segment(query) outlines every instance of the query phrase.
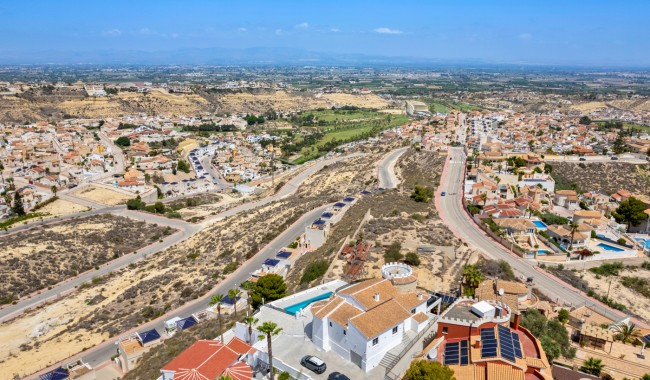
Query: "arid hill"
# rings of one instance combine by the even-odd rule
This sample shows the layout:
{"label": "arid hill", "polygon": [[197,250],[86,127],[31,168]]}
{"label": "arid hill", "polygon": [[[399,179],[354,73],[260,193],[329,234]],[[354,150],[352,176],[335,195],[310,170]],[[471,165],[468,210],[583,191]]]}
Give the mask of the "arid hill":
{"label": "arid hill", "polygon": [[640,193],[642,194],[650,192],[650,172],[645,165],[639,165],[615,162],[585,163],[554,162],[550,164],[553,168],[553,176],[562,181],[569,184],[575,184],[578,190],[585,192],[590,191],[603,191],[609,194],[614,193],[620,189],[624,188],[634,193]]}
{"label": "arid hill", "polygon": [[16,95],[0,96],[0,123],[28,123],[49,120],[59,120],[65,117],[84,118],[107,118],[139,113],[145,113],[149,115],[180,116],[210,113],[262,113],[272,109],[279,112],[349,105],[367,108],[384,108],[389,104],[377,95],[330,94],[318,95],[311,93],[295,91],[253,90],[209,92],[201,92],[197,94],[170,94],[161,90],[154,90],[148,93],[123,92],[103,98],[88,97],[83,89],[45,87],[29,89]]}

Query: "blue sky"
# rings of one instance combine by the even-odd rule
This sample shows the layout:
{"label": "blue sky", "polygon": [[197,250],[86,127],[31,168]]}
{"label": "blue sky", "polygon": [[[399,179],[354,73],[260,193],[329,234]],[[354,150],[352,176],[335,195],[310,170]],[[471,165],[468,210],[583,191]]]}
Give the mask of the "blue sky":
{"label": "blue sky", "polygon": [[646,19],[650,11],[650,1],[455,1],[287,1],[191,1],[140,0],[80,1],[5,1],[0,1],[0,51],[32,54],[42,51],[81,52],[101,50],[145,50],[149,51],[217,47],[227,48],[286,47],[336,54],[357,54],[420,57],[445,60],[482,60],[487,62],[514,63],[650,66],[650,28]]}

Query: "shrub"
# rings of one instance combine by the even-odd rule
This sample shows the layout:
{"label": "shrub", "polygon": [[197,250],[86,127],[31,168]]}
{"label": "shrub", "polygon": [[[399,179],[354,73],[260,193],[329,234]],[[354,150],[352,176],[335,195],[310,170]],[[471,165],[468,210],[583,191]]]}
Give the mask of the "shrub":
{"label": "shrub", "polygon": [[388,248],[384,254],[384,258],[385,262],[394,262],[401,261],[404,257],[401,253],[401,244],[398,242],[393,242]]}
{"label": "shrub", "polygon": [[414,266],[419,266],[421,262],[418,256],[415,252],[410,252],[406,254],[404,261],[406,264]]}
{"label": "shrub", "polygon": [[329,263],[325,260],[318,260],[311,263],[306,267],[305,271],[302,276],[300,282],[301,284],[313,282],[312,281],[323,276],[329,267]]}
{"label": "shrub", "polygon": [[415,201],[418,202],[428,203],[433,198],[434,192],[433,188],[429,187],[423,187],[416,185],[410,197]]}
{"label": "shrub", "polygon": [[229,263],[224,267],[223,272],[223,274],[226,275],[233,272],[239,267],[239,263],[236,261],[234,261]]}

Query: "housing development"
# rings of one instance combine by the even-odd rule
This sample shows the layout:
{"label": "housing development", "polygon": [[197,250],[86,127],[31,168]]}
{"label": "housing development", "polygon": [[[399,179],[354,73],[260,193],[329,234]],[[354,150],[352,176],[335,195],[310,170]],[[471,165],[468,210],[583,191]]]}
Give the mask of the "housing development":
{"label": "housing development", "polygon": [[[438,15],[458,15],[459,20],[422,20],[434,10],[431,4],[403,4],[410,14],[383,3],[331,5],[332,19],[324,18],[321,4],[268,4],[116,2],[105,8],[62,1],[59,9],[12,4],[0,9],[12,31],[0,43],[0,137],[0,380],[152,380],[360,380],[501,380],[650,379],[650,228],[650,73],[642,23],[621,23],[610,39],[594,28],[589,36],[549,9],[561,8],[577,22],[574,4],[500,6],[439,4]],[[648,12],[646,5],[621,4],[631,21]],[[555,34],[562,28],[574,31],[563,45]],[[34,23],[29,31],[15,22],[24,19]],[[606,15],[594,4],[593,21]],[[597,40],[612,53],[605,55],[592,42]],[[342,15],[359,14],[353,25]],[[66,28],[53,28],[53,18]]]}

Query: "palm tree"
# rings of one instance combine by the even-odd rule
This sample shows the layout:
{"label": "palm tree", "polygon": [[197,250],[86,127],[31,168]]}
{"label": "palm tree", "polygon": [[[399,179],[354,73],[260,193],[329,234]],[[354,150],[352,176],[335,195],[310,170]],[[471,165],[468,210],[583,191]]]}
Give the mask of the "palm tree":
{"label": "palm tree", "polygon": [[245,317],[244,322],[248,327],[249,339],[249,344],[253,345],[252,338],[252,329],[255,324],[259,322],[259,319],[258,319],[253,316],[249,316]]}
{"label": "palm tree", "polygon": [[52,185],[51,188],[51,190],[54,195],[55,196],[56,196],[58,189],[56,185]]}
{"label": "palm tree", "polygon": [[601,359],[598,359],[591,357],[585,361],[580,369],[583,372],[594,375],[595,376],[600,376],[600,374],[603,370],[604,366]]}
{"label": "palm tree", "polygon": [[219,326],[221,338],[221,342],[224,343],[223,334],[222,323],[221,310],[221,306],[223,303],[223,295],[221,294],[217,294],[211,297],[210,306],[215,306],[216,304],[218,314]]}
{"label": "palm tree", "polygon": [[577,231],[578,226],[575,222],[571,222],[570,224],[571,232],[571,240],[569,248],[569,251],[571,251],[573,246],[575,232]]}
{"label": "palm tree", "polygon": [[635,340],[641,336],[640,332],[637,325],[633,323],[629,324],[621,323],[614,326],[613,330],[617,332],[620,339],[624,344]]}
{"label": "palm tree", "polygon": [[228,297],[232,299],[233,299],[234,305],[234,313],[235,321],[237,318],[237,299],[242,293],[240,289],[236,288],[234,289],[230,289],[228,292]]}
{"label": "palm tree", "polygon": [[254,286],[252,283],[247,281],[246,283],[245,281],[242,285],[243,290],[246,291],[247,295],[247,301],[248,305],[247,306],[250,312],[252,305],[252,299],[251,292]]}
{"label": "palm tree", "polygon": [[465,279],[466,284],[471,288],[469,295],[473,295],[474,291],[479,285],[483,280],[483,274],[477,269],[475,265],[466,265],[463,269],[463,275]]}
{"label": "palm tree", "polygon": [[0,162],[0,183],[4,183],[4,179],[3,172],[5,168],[2,162]]}
{"label": "palm tree", "polygon": [[480,197],[483,202],[483,206],[485,207],[487,198],[487,193],[482,193],[480,196]]}
{"label": "palm tree", "polygon": [[258,336],[260,340],[267,339],[268,351],[270,371],[270,379],[274,380],[274,374],[272,356],[272,336],[278,335],[282,330],[282,328],[278,328],[276,323],[267,321],[263,322],[262,326],[258,326],[257,329],[260,332],[265,335]]}

